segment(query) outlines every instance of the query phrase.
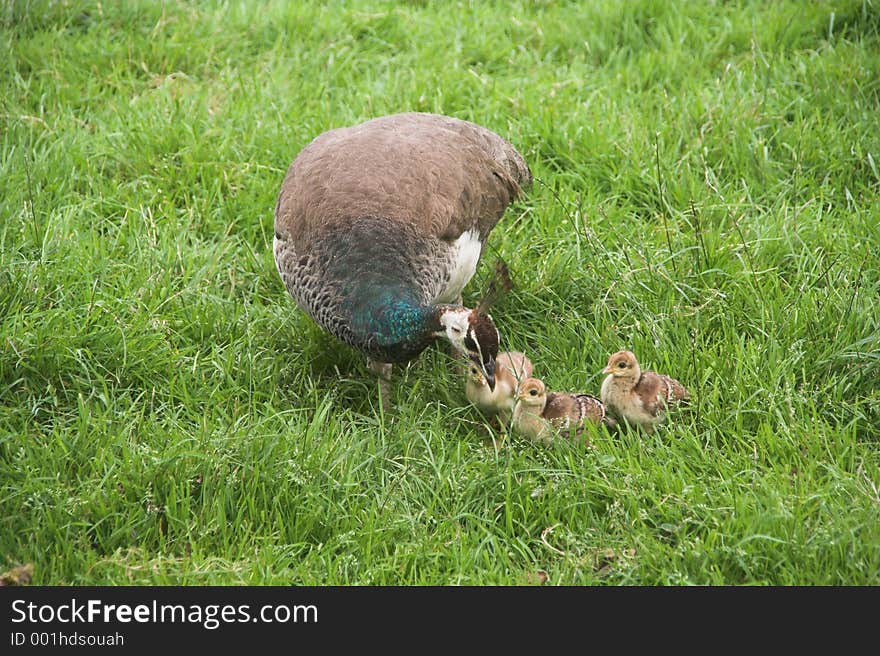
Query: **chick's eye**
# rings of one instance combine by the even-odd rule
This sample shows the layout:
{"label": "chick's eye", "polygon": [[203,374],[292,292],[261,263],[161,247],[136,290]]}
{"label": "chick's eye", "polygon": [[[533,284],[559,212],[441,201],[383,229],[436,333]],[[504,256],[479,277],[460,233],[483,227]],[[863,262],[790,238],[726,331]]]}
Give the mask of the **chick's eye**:
{"label": "chick's eye", "polygon": [[529,391],[529,394],[532,396],[536,396],[537,394],[537,390],[535,389],[533,389]]}
{"label": "chick's eye", "polygon": [[626,363],[624,362],[619,362],[617,366],[622,369],[622,368],[626,368]]}
{"label": "chick's eye", "polygon": [[471,367],[470,372],[475,375],[479,372],[477,370],[475,367]]}

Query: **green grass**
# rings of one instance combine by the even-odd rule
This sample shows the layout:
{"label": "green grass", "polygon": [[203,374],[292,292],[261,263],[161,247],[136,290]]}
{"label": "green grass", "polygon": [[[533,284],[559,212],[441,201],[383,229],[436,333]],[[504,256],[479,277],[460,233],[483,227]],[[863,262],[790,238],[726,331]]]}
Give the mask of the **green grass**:
{"label": "green grass", "polygon": [[[94,2],[7,0],[0,5],[0,567],[33,562],[39,584],[525,584],[543,569],[552,584],[880,584],[880,8],[875,1],[775,2],[264,3]],[[541,448],[516,438],[497,451],[443,350],[431,349],[395,378],[393,409],[378,411],[376,385],[358,355],[323,333],[294,305],[274,269],[271,246],[274,201],[287,166],[302,146],[325,129],[403,110],[434,111],[475,121],[503,134],[523,152],[539,182],[500,222],[465,301],[478,299],[497,255],[509,263],[517,287],[492,310],[506,347],[526,350],[551,388],[597,392],[608,353],[631,347],[645,364],[676,376],[692,390],[696,402],[652,436],[596,434],[592,449],[564,442]]]}

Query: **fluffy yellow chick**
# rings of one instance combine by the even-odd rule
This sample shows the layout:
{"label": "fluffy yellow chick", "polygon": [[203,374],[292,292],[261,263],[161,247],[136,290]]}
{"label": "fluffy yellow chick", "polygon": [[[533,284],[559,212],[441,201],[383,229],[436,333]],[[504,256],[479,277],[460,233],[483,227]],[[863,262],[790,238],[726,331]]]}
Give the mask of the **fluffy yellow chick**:
{"label": "fluffy yellow chick", "polygon": [[520,382],[532,375],[533,367],[532,362],[520,351],[501,352],[496,359],[495,380],[495,390],[490,388],[480,368],[475,363],[470,363],[465,388],[465,392],[469,401],[489,417],[496,417],[505,425],[509,424],[513,414],[516,392]]}
{"label": "fluffy yellow chick", "polygon": [[681,383],[669,376],[641,369],[635,355],[630,351],[620,351],[611,355],[603,372],[608,375],[603,381],[601,389],[601,401],[619,418],[629,423],[640,427],[649,433],[653,432],[654,426],[665,419],[665,411],[669,405],[690,399],[689,392]]}
{"label": "fluffy yellow chick", "polygon": [[546,387],[540,379],[528,378],[520,384],[513,416],[514,429],[534,442],[550,443],[557,432],[566,437],[581,435],[586,424],[604,424],[612,428],[617,423],[607,417],[605,407],[599,399],[587,394],[546,392]]}

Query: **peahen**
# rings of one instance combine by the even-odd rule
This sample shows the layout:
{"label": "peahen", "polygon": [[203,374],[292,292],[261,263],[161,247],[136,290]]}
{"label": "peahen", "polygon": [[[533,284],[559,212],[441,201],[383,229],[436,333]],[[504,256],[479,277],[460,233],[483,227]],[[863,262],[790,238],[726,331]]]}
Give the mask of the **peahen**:
{"label": "peahen", "polygon": [[467,121],[429,113],[404,113],[380,117],[352,127],[333,129],[318,136],[295,157],[282,184],[275,209],[274,259],[284,284],[299,306],[323,328],[366,355],[370,368],[383,376],[386,394],[392,363],[409,362],[440,336],[479,366],[492,388],[500,336],[489,314],[462,306],[461,291],[474,274],[487,237],[508,206],[533,179],[525,160],[509,142],[488,129]]}

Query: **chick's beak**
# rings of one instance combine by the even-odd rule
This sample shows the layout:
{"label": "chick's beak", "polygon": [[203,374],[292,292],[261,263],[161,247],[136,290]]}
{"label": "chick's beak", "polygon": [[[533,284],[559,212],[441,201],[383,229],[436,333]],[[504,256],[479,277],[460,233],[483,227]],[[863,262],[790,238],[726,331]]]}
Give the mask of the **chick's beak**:
{"label": "chick's beak", "polygon": [[607,365],[602,371],[603,374],[609,374],[613,373],[613,369],[612,369],[611,365]]}

